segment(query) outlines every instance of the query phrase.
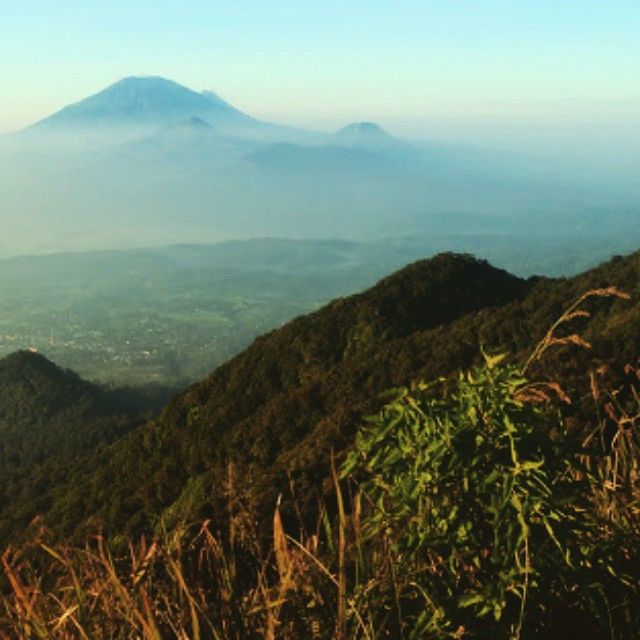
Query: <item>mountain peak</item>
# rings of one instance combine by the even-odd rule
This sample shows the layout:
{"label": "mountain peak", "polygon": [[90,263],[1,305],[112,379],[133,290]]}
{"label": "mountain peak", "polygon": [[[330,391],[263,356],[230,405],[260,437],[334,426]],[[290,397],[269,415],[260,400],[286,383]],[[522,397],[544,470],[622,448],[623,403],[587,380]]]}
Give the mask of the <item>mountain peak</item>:
{"label": "mountain peak", "polygon": [[75,373],[63,369],[59,367],[40,353],[34,350],[21,350],[11,353],[0,360],[0,379],[8,378],[15,381],[22,380],[32,380],[35,378],[46,380],[53,383],[66,382],[72,381],[76,382],[80,380]]}
{"label": "mountain peak", "polygon": [[339,130],[335,135],[339,140],[341,144],[348,146],[360,147],[373,149],[378,148],[396,146],[400,142],[377,124],[372,122],[354,122]]}
{"label": "mountain peak", "polygon": [[83,397],[97,397],[98,388],[82,379],[72,371],[61,368],[39,353],[31,350],[22,350],[10,354],[0,360],[0,420],[21,417],[32,411],[34,415],[46,415],[62,409],[71,402]]}
{"label": "mountain peak", "polygon": [[160,87],[186,89],[186,88],[176,82],[161,76],[153,75],[141,75],[139,76],[133,75],[122,78],[119,80],[108,86],[106,90],[117,88],[125,88]]}
{"label": "mountain peak", "polygon": [[236,109],[210,91],[200,93],[171,80],[158,76],[131,76],[123,78],[90,97],[68,106],[34,126],[66,130],[75,128],[120,127],[154,128],[173,125],[195,118],[202,122],[231,127],[254,125],[256,121]]}
{"label": "mountain peak", "polygon": [[371,316],[384,324],[384,332],[390,335],[429,328],[452,321],[456,316],[517,299],[525,293],[528,285],[525,281],[468,254],[442,253],[429,258],[414,262],[378,282],[374,287],[360,294],[360,300],[373,310]]}

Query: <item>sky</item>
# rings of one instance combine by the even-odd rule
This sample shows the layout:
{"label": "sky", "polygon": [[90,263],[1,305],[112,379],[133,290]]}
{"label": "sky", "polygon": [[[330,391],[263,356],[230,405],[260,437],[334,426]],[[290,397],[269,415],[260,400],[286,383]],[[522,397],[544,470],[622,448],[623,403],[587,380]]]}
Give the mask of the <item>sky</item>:
{"label": "sky", "polygon": [[398,134],[535,146],[537,140],[590,140],[592,145],[640,145],[640,0],[292,0],[190,0],[108,0],[0,0],[0,132],[15,130],[130,75],[162,75],[198,90],[211,89],[239,108],[263,119],[328,130],[354,120],[376,120]]}

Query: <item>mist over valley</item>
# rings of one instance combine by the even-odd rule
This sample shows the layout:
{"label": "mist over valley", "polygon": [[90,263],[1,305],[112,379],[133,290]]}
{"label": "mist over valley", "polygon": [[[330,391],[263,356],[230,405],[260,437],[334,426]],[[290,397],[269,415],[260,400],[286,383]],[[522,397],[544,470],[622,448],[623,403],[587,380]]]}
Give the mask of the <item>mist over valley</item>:
{"label": "mist over valley", "polygon": [[518,153],[436,142],[400,139],[369,122],[352,123],[333,133],[305,130],[260,121],[238,110],[211,92],[199,93],[160,77],[130,77],[119,81],[95,95],[75,103],[21,131],[0,137],[0,217],[3,223],[0,256],[72,250],[111,249],[263,237],[366,240],[417,233],[428,235],[456,230],[459,234],[498,233],[530,237],[535,248],[535,237],[585,234],[615,243],[636,232],[640,191],[631,162],[624,172],[603,159],[599,166],[571,155]]}

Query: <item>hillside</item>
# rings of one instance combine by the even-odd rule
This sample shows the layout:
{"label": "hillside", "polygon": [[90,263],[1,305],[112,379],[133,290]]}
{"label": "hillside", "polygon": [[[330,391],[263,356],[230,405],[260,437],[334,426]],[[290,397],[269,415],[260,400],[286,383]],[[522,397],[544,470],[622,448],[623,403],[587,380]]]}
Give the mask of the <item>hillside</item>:
{"label": "hillside", "polygon": [[166,397],[166,393],[128,390],[105,390],[83,380],[73,372],[60,368],[38,353],[24,351],[12,354],[0,361],[0,500],[2,507],[0,514],[0,537],[5,536],[8,528],[24,527],[34,516],[50,507],[52,489],[65,482],[67,470],[74,460],[116,440],[145,421]]}
{"label": "hillside", "polygon": [[[479,359],[479,345],[508,351],[520,362],[567,305],[589,288],[615,285],[633,295],[632,302],[596,303],[585,336],[594,346],[589,358],[620,365],[637,362],[640,339],[640,254],[617,258],[575,278],[522,280],[467,256],[446,254],[410,265],[362,294],[337,300],[318,311],[257,339],[249,348],[177,397],[155,420],[75,467],[46,514],[46,522],[71,534],[83,519],[100,522],[109,533],[153,528],[162,514],[169,520],[222,515],[229,462],[233,462],[245,496],[258,517],[271,513],[277,494],[293,484],[300,506],[314,500],[321,488],[331,448],[340,451],[350,444],[361,419],[380,405],[377,395],[389,388],[458,371]],[[573,349],[549,363],[550,371],[561,368],[578,392],[586,375],[583,353]]]}
{"label": "hillside", "polygon": [[0,419],[6,424],[14,424],[39,418],[45,420],[83,399],[90,403],[95,402],[100,392],[95,386],[80,379],[75,373],[60,368],[36,352],[21,351],[10,355],[0,361]]}

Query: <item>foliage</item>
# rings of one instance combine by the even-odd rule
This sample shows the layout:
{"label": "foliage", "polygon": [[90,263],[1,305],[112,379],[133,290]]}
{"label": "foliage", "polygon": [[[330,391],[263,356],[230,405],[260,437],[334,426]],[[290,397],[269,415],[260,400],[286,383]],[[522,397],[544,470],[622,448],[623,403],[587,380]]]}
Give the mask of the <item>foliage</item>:
{"label": "foliage", "polygon": [[[51,474],[20,464],[40,493],[37,501],[19,499],[20,504],[34,506],[19,520],[2,509],[8,522],[1,540],[20,538],[24,522],[40,512],[46,524],[64,535],[77,534],[79,540],[100,522],[106,535],[149,532],[167,520],[219,519],[225,510],[224,487],[228,461],[232,461],[244,479],[252,508],[260,522],[269,523],[277,496],[283,494],[282,514],[287,526],[296,521],[296,511],[287,496],[292,485],[301,511],[310,515],[305,524],[314,526],[314,506],[330,486],[328,460],[332,447],[338,454],[352,444],[360,416],[378,412],[383,402],[378,395],[386,389],[452,374],[481,362],[480,343],[511,353],[510,360],[525,362],[533,341],[542,337],[568,301],[588,290],[614,284],[633,295],[632,302],[616,301],[610,305],[596,298],[586,302],[592,317],[582,337],[593,345],[589,356],[566,344],[530,369],[532,375],[564,380],[566,391],[579,400],[568,411],[572,420],[589,428],[589,383],[585,373],[591,360],[594,367],[636,362],[640,328],[640,254],[619,258],[572,279],[532,279],[526,282],[468,256],[445,254],[407,267],[359,295],[337,300],[316,312],[257,339],[248,349],[172,400],[159,417],[142,428],[115,433],[115,442],[109,447],[88,448],[66,446],[59,473]],[[62,431],[84,433],[80,420],[60,415],[54,420],[43,417],[37,430],[60,447]],[[582,328],[585,318],[574,318],[566,327],[567,336]]]}
{"label": "foliage", "polygon": [[[314,529],[308,532],[302,510],[298,535],[287,529],[279,503],[275,510],[270,545],[265,546],[264,523],[254,510],[251,483],[235,481],[235,467],[228,462],[223,486],[224,516],[203,524],[195,530],[180,524],[169,530],[158,529],[152,541],[135,543],[120,535],[108,542],[101,537],[79,548],[36,541],[33,545],[7,549],[2,557],[5,586],[0,631],[6,638],[261,638],[291,640],[298,638],[483,638],[508,639],[585,637],[619,640],[635,639],[640,621],[640,556],[637,543],[640,530],[639,367],[623,367],[623,386],[611,367],[601,366],[589,373],[590,394],[574,404],[557,379],[527,377],[504,357],[484,355],[484,363],[463,375],[395,390],[380,412],[359,430],[354,447],[342,464],[342,484],[332,456],[330,470],[335,507],[322,507]],[[583,305],[594,298],[627,296],[609,287],[584,294],[544,335],[523,368],[531,371],[550,356],[551,347],[590,346],[574,329],[572,321],[590,315]],[[206,495],[206,483],[190,482],[191,497]]]}
{"label": "foliage", "polygon": [[[394,617],[402,638],[488,637],[521,637],[523,628],[532,638],[556,604],[572,600],[575,610],[590,611],[592,598],[614,576],[619,587],[633,578],[618,572],[616,554],[590,506],[591,476],[584,472],[580,441],[568,434],[559,413],[530,393],[533,388],[516,367],[499,364],[502,356],[486,357],[486,365],[462,376],[453,390],[442,382],[403,390],[358,436],[355,450],[349,456],[342,472],[363,478],[359,487],[367,507],[362,525],[365,541],[385,547],[393,567],[393,602],[388,602],[389,616]],[[389,573],[385,571],[382,585],[355,594],[356,603],[363,599],[377,627],[382,606],[372,606],[371,597],[387,596]],[[600,623],[609,623],[604,609]]]}
{"label": "foliage", "polygon": [[[503,304],[524,293],[525,282],[468,256],[445,255],[408,266],[404,271],[379,283],[374,289],[348,299],[337,300],[316,313],[298,319],[279,330],[258,338],[251,347],[197,384],[189,387],[166,407],[158,419],[115,444],[107,453],[82,460],[69,471],[69,480],[59,489],[45,520],[51,527],[75,521],[97,518],[104,523],[105,532],[126,531],[136,533],[153,528],[165,514],[173,517],[177,507],[186,507],[178,516],[188,520],[219,516],[224,504],[218,488],[222,487],[229,459],[239,466],[248,484],[257,485],[254,494],[261,518],[268,518],[277,495],[287,488],[287,466],[309,489],[305,496],[301,487],[300,498],[311,505],[317,498],[317,485],[325,473],[330,443],[352,437],[358,416],[378,393],[395,382],[373,356],[395,340],[404,340],[418,329],[433,328],[483,307]],[[197,478],[206,500],[191,500],[191,481]],[[305,438],[318,435],[325,441],[307,446]],[[367,336],[354,345],[354,336]],[[456,367],[459,362],[453,358],[449,366]],[[285,461],[290,452],[294,460]]]}
{"label": "foliage", "polygon": [[0,360],[0,539],[16,532],[22,533],[31,520],[48,508],[52,501],[51,492],[67,478],[70,464],[77,458],[98,451],[128,433],[147,419],[167,397],[161,390],[104,389],[80,379],[74,372],[61,369],[39,354],[30,352],[18,352]]}
{"label": "foliage", "polygon": [[[194,529],[181,526],[162,532],[151,541],[127,542],[127,553],[99,537],[79,548],[42,542],[4,551],[3,572],[9,586],[0,615],[0,638],[35,638],[222,638],[342,638],[564,638],[581,631],[591,638],[634,639],[640,602],[638,538],[638,447],[634,445],[632,466],[621,465],[615,434],[606,452],[569,432],[556,404],[540,401],[540,390],[499,357],[486,357],[486,363],[452,382],[440,381],[395,391],[393,399],[360,430],[355,447],[341,467],[348,484],[341,486],[334,467],[333,480],[337,508],[335,520],[324,509],[314,532],[291,536],[284,527],[279,507],[274,512],[271,546],[265,549],[254,515],[244,502],[242,486],[235,487],[231,465],[228,470],[226,527],[216,536],[209,521]],[[628,479],[625,486],[599,483],[615,468]],[[640,414],[637,392],[630,392],[635,402],[634,422]],[[597,389],[601,397],[609,393],[603,382]],[[345,502],[345,487],[353,488],[350,501]]]}

